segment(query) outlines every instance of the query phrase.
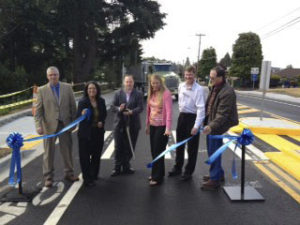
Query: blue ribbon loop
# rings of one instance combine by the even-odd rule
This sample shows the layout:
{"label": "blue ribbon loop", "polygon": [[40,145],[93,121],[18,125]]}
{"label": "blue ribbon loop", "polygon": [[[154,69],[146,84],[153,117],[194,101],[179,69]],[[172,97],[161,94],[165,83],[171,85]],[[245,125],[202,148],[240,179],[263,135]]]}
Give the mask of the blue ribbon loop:
{"label": "blue ribbon loop", "polygon": [[147,168],[152,168],[154,163],[164,156],[165,155],[170,152],[175,150],[178,147],[186,143],[187,142],[202,131],[203,129],[204,128],[200,128],[197,133],[197,134],[190,137],[178,143],[174,144],[165,150],[156,157],[151,163],[147,164]]}
{"label": "blue ribbon loop", "polygon": [[[206,163],[210,165],[219,157],[220,157],[222,153],[226,150],[227,150],[228,146],[236,141],[236,143],[234,151],[235,151],[238,146],[243,145],[250,145],[254,140],[254,136],[250,129],[244,129],[241,135],[240,136],[222,135],[210,135],[209,138],[212,139],[221,139],[226,138],[230,140],[231,141],[229,141],[223,145],[212,154],[206,162]],[[232,172],[232,176],[235,180],[237,177],[235,161],[235,160],[233,160],[231,171]]]}
{"label": "blue ribbon loop", "polygon": [[[21,134],[20,133],[14,132],[9,135],[6,140],[7,144],[12,150],[12,155],[10,168],[9,177],[9,185],[10,185],[14,186],[15,184],[20,182],[22,178],[21,164],[21,160],[20,149],[23,145],[23,142],[27,142],[45,139],[58,136],[63,133],[79,124],[82,121],[86,119],[90,120],[91,111],[88,109],[86,109],[85,113],[67,126],[65,127],[57,133],[55,134],[41,136],[24,140]],[[17,175],[17,179],[15,179],[15,169],[16,167]]]}

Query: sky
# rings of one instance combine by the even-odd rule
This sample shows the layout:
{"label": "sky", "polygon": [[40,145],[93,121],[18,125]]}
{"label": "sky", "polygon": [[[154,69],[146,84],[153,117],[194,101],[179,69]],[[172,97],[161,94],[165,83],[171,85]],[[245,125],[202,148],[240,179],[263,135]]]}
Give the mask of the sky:
{"label": "sky", "polygon": [[[203,49],[211,47],[215,48],[218,62],[227,52],[232,56],[232,46],[238,38],[238,34],[248,32],[254,32],[260,35],[264,60],[271,61],[272,67],[279,67],[284,68],[288,65],[292,65],[295,68],[300,68],[300,0],[273,1],[265,0],[228,0],[224,1],[220,0],[159,0],[157,1],[161,6],[160,10],[167,14],[164,21],[166,24],[163,29],[157,31],[154,38],[142,41],[143,50],[144,52],[143,57],[149,57],[153,56],[160,59],[164,59],[183,64],[188,56],[191,62],[197,62],[198,53],[199,39],[195,34],[206,34],[201,38],[200,59]],[[284,27],[285,23],[291,26],[276,33],[270,33]]]}

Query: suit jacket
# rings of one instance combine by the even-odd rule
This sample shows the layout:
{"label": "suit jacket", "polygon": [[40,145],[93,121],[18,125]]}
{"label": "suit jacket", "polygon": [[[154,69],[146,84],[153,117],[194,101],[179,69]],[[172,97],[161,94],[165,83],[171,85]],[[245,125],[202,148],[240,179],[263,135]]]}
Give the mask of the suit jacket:
{"label": "suit jacket", "polygon": [[[89,120],[87,120],[87,119],[81,122],[80,122],[79,126],[78,135],[79,138],[90,138],[91,136],[91,132],[94,115],[93,114],[93,108],[91,104],[90,99],[87,97],[83,97],[79,102],[78,104],[77,117],[81,116],[82,114],[83,109],[88,108],[91,110],[91,115]],[[97,101],[97,108],[99,113],[98,117],[98,121],[103,123],[103,127],[101,129],[100,127],[100,132],[104,132],[104,127],[105,121],[107,114],[105,101],[104,99],[100,97]]]}
{"label": "suit jacket", "polygon": [[[128,122],[130,129],[139,130],[141,127],[141,123],[139,114],[143,111],[143,94],[135,89],[133,89],[131,94],[130,97],[129,102],[126,102],[126,93],[121,89],[115,93],[114,99],[111,108],[114,113],[115,113],[114,124],[114,128],[117,129],[124,128]],[[123,114],[124,113],[119,111],[119,106],[124,103],[126,104],[126,108],[132,110],[133,114],[128,118],[128,117],[123,115]]]}
{"label": "suit jacket", "polygon": [[[214,135],[219,135],[225,133],[231,127],[238,124],[238,117],[236,101],[236,97],[235,93],[233,89],[229,84],[225,83],[221,88],[214,100],[212,107],[209,114],[207,116],[205,124],[210,126],[212,130],[211,134]],[[211,90],[207,99],[206,104],[206,108],[207,108],[211,94],[212,94],[212,90]]]}
{"label": "suit jacket", "polygon": [[45,134],[51,134],[56,132],[58,125],[59,119],[63,122],[65,126],[72,122],[76,116],[76,104],[73,92],[71,85],[63,82],[59,82],[60,88],[60,94],[58,102],[54,94],[49,83],[43,86],[38,88],[37,101],[36,109],[35,122],[36,128],[42,127]]}

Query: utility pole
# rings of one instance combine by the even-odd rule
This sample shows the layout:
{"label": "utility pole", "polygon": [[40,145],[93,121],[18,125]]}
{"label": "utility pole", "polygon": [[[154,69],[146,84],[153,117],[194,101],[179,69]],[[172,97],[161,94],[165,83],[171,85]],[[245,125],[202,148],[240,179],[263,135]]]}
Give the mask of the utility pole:
{"label": "utility pole", "polygon": [[198,33],[200,34],[196,34],[196,36],[200,37],[199,38],[198,53],[196,65],[196,77],[197,75],[198,69],[198,65],[200,58],[200,53],[201,41],[201,37],[206,35],[204,34]]}

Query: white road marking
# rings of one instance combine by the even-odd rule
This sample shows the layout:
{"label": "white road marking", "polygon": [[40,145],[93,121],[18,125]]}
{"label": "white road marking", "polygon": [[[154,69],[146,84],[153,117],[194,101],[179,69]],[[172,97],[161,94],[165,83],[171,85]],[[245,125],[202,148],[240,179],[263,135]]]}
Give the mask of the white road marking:
{"label": "white road marking", "polygon": [[[288,103],[275,100],[271,100],[271,99],[266,98],[263,100],[268,101],[278,103],[287,105],[300,108],[300,106],[298,105],[296,105]],[[244,97],[248,97],[257,99],[262,100],[262,98],[248,95],[246,96],[242,94],[240,94]]]}
{"label": "white road marking", "polygon": [[0,217],[0,225],[4,225],[8,223],[17,217],[12,215],[6,214]]}
{"label": "white road marking", "polygon": [[[165,155],[165,159],[171,159],[172,157],[170,152],[169,152]],[[166,148],[169,148],[170,146],[168,144]]]}
{"label": "white road marking", "polygon": [[82,176],[82,174],[79,175],[80,180],[76,182],[74,182],[67,192],[61,200],[56,207],[49,216],[45,222],[44,225],[55,225],[59,222],[60,218],[61,218],[73,199],[74,198],[81,187],[83,183]]}
{"label": "white road marking", "polygon": [[35,196],[36,197],[32,200],[32,204],[35,206],[42,205],[40,206],[48,204],[53,201],[57,198],[59,197],[59,196],[63,191],[65,186],[63,182],[56,182],[52,185],[55,187],[55,186],[57,187],[57,191],[47,198],[43,200],[41,200],[42,195],[50,188],[44,187],[43,188],[39,194]]}
{"label": "white road marking", "polygon": [[110,159],[114,151],[114,140],[111,141],[111,142],[104,153],[103,155],[102,153],[101,159]]}
{"label": "white road marking", "polygon": [[26,209],[25,207],[10,206],[12,205],[9,205],[13,203],[7,202],[0,205],[0,212],[16,216],[18,216],[24,213]]}

